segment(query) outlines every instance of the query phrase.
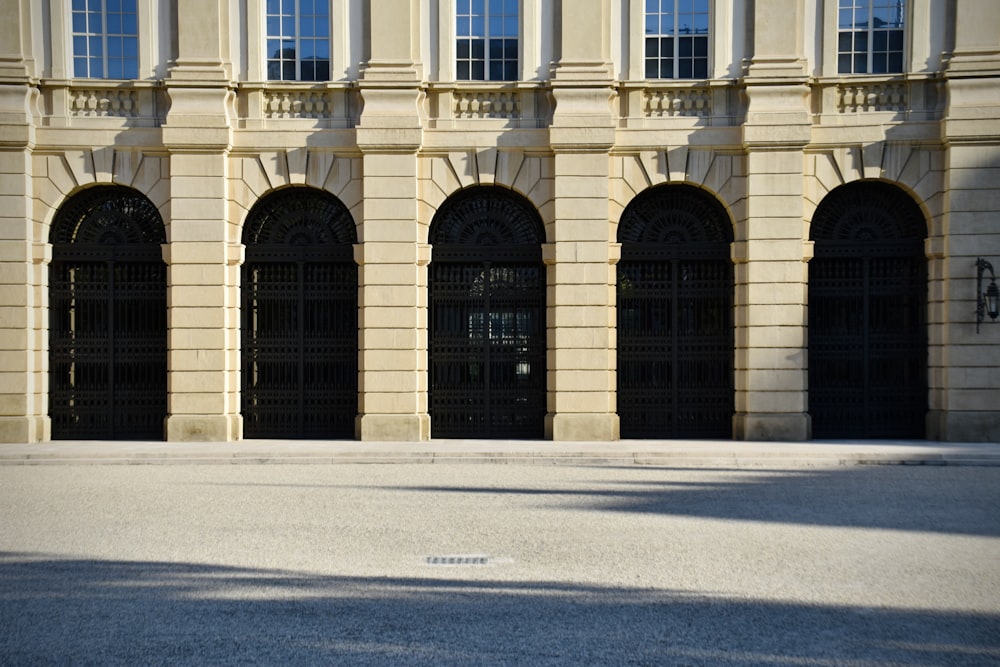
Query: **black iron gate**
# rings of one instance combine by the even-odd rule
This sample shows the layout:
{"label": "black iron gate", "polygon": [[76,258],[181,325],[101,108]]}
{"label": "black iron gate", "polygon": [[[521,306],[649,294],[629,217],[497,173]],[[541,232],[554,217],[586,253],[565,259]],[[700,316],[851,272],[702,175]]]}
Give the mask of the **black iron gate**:
{"label": "black iron gate", "polygon": [[357,406],[357,321],[357,267],[353,259],[354,225],[350,214],[340,201],[325,192],[295,188],[278,191],[261,200],[250,213],[245,228],[246,258],[243,269],[242,306],[242,411],[246,438],[353,438]]}
{"label": "black iron gate", "polygon": [[623,254],[617,270],[618,410],[622,438],[730,438],[734,405],[733,366],[733,270],[730,258],[731,227],[725,209],[707,193],[688,185],[659,186],[638,197],[624,212],[618,230]]}
{"label": "black iron gate", "polygon": [[155,206],[142,195],[127,188],[107,186],[85,190],[68,201],[57,214],[52,227],[53,258],[49,269],[49,339],[50,361],[49,410],[53,439],[162,439],[167,408],[167,380],[166,268],[162,260],[161,244],[166,240],[163,223]]}
{"label": "black iron gate", "polygon": [[545,269],[541,261],[542,226],[535,210],[524,200],[510,191],[484,187],[461,192],[441,208],[432,226],[433,258],[430,270],[429,374],[430,378],[429,407],[434,437],[459,438],[543,438],[546,401]]}
{"label": "black iron gate", "polygon": [[923,243],[927,227],[919,208],[911,198],[896,187],[880,182],[863,182],[842,187],[830,193],[817,210],[812,223],[812,237],[815,242],[814,258],[809,263],[809,403],[814,437],[831,438],[924,437],[927,406],[926,264]]}

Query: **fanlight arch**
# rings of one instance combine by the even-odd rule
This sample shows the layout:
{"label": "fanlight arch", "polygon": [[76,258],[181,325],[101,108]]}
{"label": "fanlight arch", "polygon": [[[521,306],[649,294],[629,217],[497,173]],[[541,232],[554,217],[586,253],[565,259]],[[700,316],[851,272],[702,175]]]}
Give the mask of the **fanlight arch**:
{"label": "fanlight arch", "polygon": [[248,214],[243,233],[247,256],[242,268],[242,329],[241,404],[245,436],[264,438],[352,438],[357,414],[358,334],[358,271],[352,255],[357,233],[351,215],[343,202],[325,191],[304,187],[291,187],[272,192],[260,200]]}
{"label": "fanlight arch", "polygon": [[166,269],[161,256],[166,231],[158,210],[142,193],[123,186],[106,185],[87,188],[69,198],[54,216],[49,236],[53,247],[49,273],[49,404],[53,439],[162,439],[167,408],[167,334]]}
{"label": "fanlight arch", "polygon": [[545,270],[540,252],[545,233],[540,217],[528,200],[503,187],[483,186],[460,191],[443,204],[431,222],[430,239],[433,245],[429,279],[429,412],[435,437],[499,438],[506,437],[542,438],[546,411],[546,363]]}
{"label": "fanlight arch", "polygon": [[808,330],[809,352],[809,407],[814,437],[924,437],[927,406],[927,283],[924,244],[928,226],[918,203],[899,186],[881,181],[860,181],[836,187],[819,203],[810,226],[810,238],[815,241],[813,258],[809,264]]}
{"label": "fanlight arch", "polygon": [[733,354],[733,270],[730,254],[732,228],[727,210],[710,193],[687,184],[657,186],[640,194],[626,207],[617,229],[622,258],[617,266],[617,388],[621,436],[628,438],[698,437],[731,438],[734,406]]}

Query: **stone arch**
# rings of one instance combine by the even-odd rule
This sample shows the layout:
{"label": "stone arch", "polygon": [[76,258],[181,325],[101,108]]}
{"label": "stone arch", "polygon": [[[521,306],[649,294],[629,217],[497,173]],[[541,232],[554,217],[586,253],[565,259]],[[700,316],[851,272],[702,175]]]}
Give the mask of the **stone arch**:
{"label": "stone arch", "polygon": [[809,264],[808,309],[809,353],[809,403],[814,437],[924,437],[928,397],[927,361],[927,264],[924,248],[928,227],[923,211],[912,196],[896,185],[876,180],[860,180],[837,187],[824,197],[814,213],[809,233],[815,248]]}
{"label": "stone arch", "polygon": [[617,267],[617,389],[621,435],[626,438],[731,437],[735,401],[734,382],[734,268],[729,254],[734,231],[726,208],[708,192],[688,184],[662,184],[640,193],[624,211],[617,229],[622,255]]}

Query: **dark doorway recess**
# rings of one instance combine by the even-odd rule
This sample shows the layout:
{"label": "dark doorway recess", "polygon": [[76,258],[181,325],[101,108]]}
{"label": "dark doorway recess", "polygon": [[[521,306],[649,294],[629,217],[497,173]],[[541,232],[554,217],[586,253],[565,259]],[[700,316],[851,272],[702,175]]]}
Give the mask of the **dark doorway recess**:
{"label": "dark doorway recess", "polygon": [[733,265],[729,256],[733,230],[727,212],[714,196],[696,187],[687,185],[660,185],[636,197],[622,215],[617,236],[623,251],[617,270],[617,337],[618,343],[617,400],[622,438],[731,438],[734,407]]}
{"label": "dark doorway recess", "polygon": [[429,337],[429,412],[435,438],[542,438],[546,411],[546,361],[545,270],[540,253],[545,231],[535,207],[521,196],[505,188],[484,186],[461,191],[443,204],[432,222],[430,237],[433,248],[430,270]]}
{"label": "dark doorway recess", "polygon": [[241,401],[245,438],[354,438],[358,401],[358,270],[352,254],[357,232],[351,215],[341,200],[323,191],[301,187],[278,190],[262,198],[249,213],[242,235],[247,254],[242,271],[242,388]]}
{"label": "dark doorway recess", "polygon": [[816,210],[811,227],[811,239],[815,241],[814,257],[809,264],[809,404],[814,438],[924,438],[927,401],[926,263],[923,244],[928,230],[924,216],[912,197],[896,186],[875,180],[842,185],[829,193]]}
{"label": "dark doorway recess", "polygon": [[56,214],[51,227],[52,259],[49,269],[49,409],[53,439],[163,439],[167,404],[166,268],[161,255],[166,232],[157,208],[143,194],[122,186],[100,186],[84,190],[69,199]]}

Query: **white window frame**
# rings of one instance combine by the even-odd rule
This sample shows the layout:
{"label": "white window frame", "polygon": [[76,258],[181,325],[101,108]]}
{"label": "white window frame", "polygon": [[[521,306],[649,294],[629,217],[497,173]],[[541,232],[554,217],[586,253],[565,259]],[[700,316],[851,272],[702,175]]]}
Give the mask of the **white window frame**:
{"label": "white window frame", "polygon": [[[842,0],[836,0],[838,15],[836,23],[837,41],[837,67],[838,75],[846,76],[859,75],[890,75],[901,74],[907,72],[906,51],[906,37],[908,30],[909,18],[908,9],[904,0],[889,0],[895,2],[901,24],[890,28],[878,29],[873,25],[876,0],[851,0],[852,5],[862,4],[845,9],[840,6]],[[877,32],[900,32],[902,38],[898,49],[889,50],[887,42],[885,51],[875,51],[875,37]],[[854,21],[849,29],[840,26],[840,12],[867,8],[867,17],[862,16],[868,28],[858,29],[858,14],[853,14]],[[887,62],[886,71],[875,72],[873,67],[876,55],[881,54],[899,54],[899,68],[889,68]],[[840,59],[845,53],[849,57],[852,70],[857,56],[863,54],[865,58],[864,71],[840,71]],[[853,41],[859,33],[866,36],[866,47],[864,51],[855,50]],[[841,51],[840,44],[842,35],[851,35],[852,47],[850,51]],[[886,34],[886,40],[890,39],[892,34]]]}
{"label": "white window frame", "polygon": [[[327,0],[329,21],[329,81],[339,82],[358,79],[359,65],[362,59],[362,26],[361,21],[363,0]],[[323,82],[292,80],[269,80],[267,76],[267,49],[266,0],[246,0],[246,64],[245,81],[275,85],[290,84],[318,84]]]}
{"label": "white window frame", "polygon": [[[739,78],[742,72],[742,59],[745,48],[745,36],[742,28],[748,15],[746,0],[729,0],[722,2],[709,0],[708,67],[709,79]],[[621,51],[624,64],[623,78],[630,81],[647,81],[645,74],[645,0],[621,0],[623,7],[627,4],[628,18],[628,28],[622,40]],[[674,82],[697,81],[701,79],[659,79],[647,79],[656,82]]]}
{"label": "white window frame", "polygon": [[[549,77],[549,68],[553,57],[552,42],[554,14],[554,4],[548,0],[519,0],[518,65],[518,81],[538,81]],[[478,84],[511,84],[516,82],[508,81],[457,80],[457,0],[439,0],[437,8],[437,22],[432,15],[428,17],[431,30],[423,52],[431,79],[442,82],[456,82],[468,85]],[[436,47],[436,51],[432,54],[429,49]]]}
{"label": "white window frame", "polygon": [[[674,5],[673,17],[674,23],[672,32],[668,33],[659,32],[655,35],[646,34],[645,28],[647,13],[644,0],[642,8],[642,31],[641,44],[643,68],[643,79],[667,81],[688,80],[703,80],[711,78],[713,25],[712,24],[712,4],[711,0],[705,0],[707,12],[707,33],[700,35],[696,32],[686,36],[695,37],[705,37],[705,56],[690,55],[683,58],[692,60],[692,71],[691,76],[680,76],[681,59],[680,50],[681,41],[684,36],[679,32],[681,16],[677,9],[680,0],[670,0]],[[669,57],[673,64],[672,76],[666,77],[660,76],[648,77],[646,71],[646,42],[648,38],[661,39],[667,38],[673,40],[673,52]],[[705,76],[696,76],[694,72],[694,62],[702,60],[705,64]],[[659,55],[656,60],[662,61],[665,56]],[[696,43],[692,39],[692,46]]]}
{"label": "white window frame", "polygon": [[941,55],[947,48],[947,15],[945,2],[904,0],[904,24],[903,71],[896,73],[874,74],[851,74],[838,72],[839,38],[839,0],[826,0],[822,14],[823,28],[822,65],[821,69],[823,77],[888,77],[934,72],[942,69]]}
{"label": "white window frame", "polygon": [[[167,4],[151,0],[136,0],[138,31],[138,75],[135,80],[151,80],[164,78],[167,73],[167,57],[165,50],[171,42],[170,25]],[[75,79],[73,39],[72,0],[50,0],[51,59],[45,68],[45,76],[59,80]],[[112,79],[94,79],[99,80],[116,80]]]}

